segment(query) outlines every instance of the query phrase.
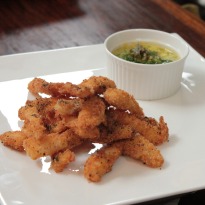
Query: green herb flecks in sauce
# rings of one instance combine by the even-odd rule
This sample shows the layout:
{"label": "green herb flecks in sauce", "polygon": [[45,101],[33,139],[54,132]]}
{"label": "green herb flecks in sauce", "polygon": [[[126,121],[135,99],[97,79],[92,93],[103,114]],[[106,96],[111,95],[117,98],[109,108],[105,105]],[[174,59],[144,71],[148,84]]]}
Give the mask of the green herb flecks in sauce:
{"label": "green herb flecks in sauce", "polygon": [[120,58],[124,59],[125,60],[137,63],[148,64],[160,64],[167,63],[175,61],[179,59],[179,55],[173,50],[167,47],[164,47],[158,44],[150,42],[133,42],[129,43],[126,43],[122,45],[115,49],[112,53]]}

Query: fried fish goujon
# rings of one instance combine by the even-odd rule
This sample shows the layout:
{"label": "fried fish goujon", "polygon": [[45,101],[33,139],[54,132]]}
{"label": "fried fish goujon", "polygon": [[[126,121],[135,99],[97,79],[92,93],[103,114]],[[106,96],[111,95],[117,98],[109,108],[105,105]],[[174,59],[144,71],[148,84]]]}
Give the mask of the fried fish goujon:
{"label": "fried fish goujon", "polygon": [[[70,82],[62,83],[58,83],[48,82],[40,78],[34,78],[28,85],[28,90],[37,98],[33,100],[27,100],[24,106],[19,109],[18,114],[19,118],[23,121],[23,125],[20,131],[8,131],[0,135],[0,140],[4,145],[21,152],[25,152],[31,159],[35,160],[42,157],[50,156],[51,162],[51,168],[57,173],[62,172],[70,163],[74,163],[77,156],[75,152],[75,147],[82,147],[89,144],[100,143],[101,148],[89,156],[84,165],[84,176],[88,181],[95,182],[99,182],[109,172],[114,169],[115,163],[119,157],[125,156],[141,162],[151,168],[157,168],[163,166],[164,159],[157,146],[167,141],[169,136],[169,130],[163,116],[160,116],[158,122],[155,118],[146,116],[142,108],[132,95],[123,90],[117,88],[114,82],[106,77],[100,76],[93,76],[88,79],[83,80],[80,84],[77,85]],[[46,93],[47,97],[41,96]]]}

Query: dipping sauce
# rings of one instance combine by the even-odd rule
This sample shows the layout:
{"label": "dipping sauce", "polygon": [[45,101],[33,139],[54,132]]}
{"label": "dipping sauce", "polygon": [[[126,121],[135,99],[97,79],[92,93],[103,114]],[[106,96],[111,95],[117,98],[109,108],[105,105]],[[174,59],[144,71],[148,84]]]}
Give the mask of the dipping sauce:
{"label": "dipping sauce", "polygon": [[177,60],[181,58],[180,57],[178,53],[172,49],[168,47],[163,46],[163,45],[151,42],[140,41],[138,42],[134,41],[136,42],[131,42],[123,44],[118,47],[111,52],[116,56],[125,60],[137,63],[146,64],[162,64],[172,62]]}

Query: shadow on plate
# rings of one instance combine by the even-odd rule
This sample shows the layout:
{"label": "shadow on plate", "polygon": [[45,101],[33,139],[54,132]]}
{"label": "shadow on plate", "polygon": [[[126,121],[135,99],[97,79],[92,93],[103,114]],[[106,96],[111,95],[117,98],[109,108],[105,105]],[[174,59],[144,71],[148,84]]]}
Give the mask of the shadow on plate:
{"label": "shadow on plate", "polygon": [[0,126],[0,134],[2,134],[4,132],[11,130],[11,128],[7,119],[0,110],[0,123],[1,121]]}

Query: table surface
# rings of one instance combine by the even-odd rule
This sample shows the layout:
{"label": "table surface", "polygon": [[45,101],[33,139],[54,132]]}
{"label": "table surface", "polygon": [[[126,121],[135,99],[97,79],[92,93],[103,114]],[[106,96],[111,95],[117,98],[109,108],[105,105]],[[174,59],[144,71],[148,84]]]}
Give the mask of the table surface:
{"label": "table surface", "polygon": [[205,41],[205,22],[179,6],[170,0],[111,0],[46,0],[42,1],[22,0],[8,0],[6,1],[0,1],[0,55],[4,55],[29,52],[62,48],[103,43],[106,37],[115,32],[121,30],[135,28],[146,28],[162,30],[168,32],[173,32],[177,33],[187,41],[198,52],[205,57],[205,51],[204,47]]}

